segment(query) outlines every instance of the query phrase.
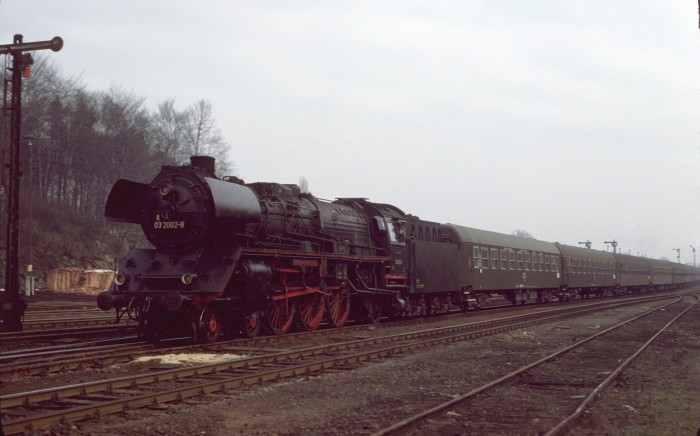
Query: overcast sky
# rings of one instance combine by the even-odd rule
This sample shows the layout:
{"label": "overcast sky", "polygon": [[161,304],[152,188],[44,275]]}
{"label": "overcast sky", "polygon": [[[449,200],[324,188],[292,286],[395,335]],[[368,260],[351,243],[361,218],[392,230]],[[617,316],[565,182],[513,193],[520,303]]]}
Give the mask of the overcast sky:
{"label": "overcast sky", "polygon": [[681,261],[692,261],[691,243],[700,249],[700,138],[699,81],[700,37],[697,2],[688,0],[570,1],[263,1],[1,0],[0,5],[0,44],[10,44],[15,33],[23,34],[25,42],[63,37],[64,49],[50,55],[65,76],[80,75],[88,90],[105,91],[114,85],[146,99],[149,109],[171,97],[180,110],[202,98],[211,102],[221,134],[230,145],[238,176],[248,181],[296,183],[305,176],[313,194],[321,198],[360,197],[393,204],[421,218],[507,233],[523,228],[539,239],[573,244],[590,239],[595,249],[605,249],[603,241],[616,239],[624,252],[677,259],[673,248],[681,248]]}

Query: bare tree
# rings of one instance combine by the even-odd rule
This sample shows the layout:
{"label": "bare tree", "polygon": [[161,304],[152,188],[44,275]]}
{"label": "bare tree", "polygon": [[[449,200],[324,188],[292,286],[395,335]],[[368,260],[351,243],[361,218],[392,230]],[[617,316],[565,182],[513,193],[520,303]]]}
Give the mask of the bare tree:
{"label": "bare tree", "polygon": [[152,116],[151,140],[155,159],[160,159],[162,164],[173,165],[184,161],[188,158],[187,152],[184,148],[184,114],[179,112],[174,108],[174,99],[168,99],[158,105],[157,111]]}
{"label": "bare tree", "polygon": [[511,235],[525,238],[530,239],[535,239],[533,235],[528,232],[528,231],[520,229],[516,229],[511,232]]}
{"label": "bare tree", "polygon": [[158,166],[151,157],[150,147],[147,141],[147,134],[151,120],[144,106],[144,99],[136,97],[129,93],[117,88],[112,88],[109,92],[99,95],[99,121],[95,127],[100,139],[96,146],[102,156],[102,166],[106,179],[112,182],[119,178],[129,178],[133,180],[142,180],[157,172]]}
{"label": "bare tree", "polygon": [[218,172],[222,174],[230,174],[234,168],[228,160],[227,155],[229,148],[216,125],[214,118],[211,104],[205,100],[200,100],[188,108],[184,113],[183,128],[184,149],[186,150],[188,156],[197,155],[207,155],[216,158]]}

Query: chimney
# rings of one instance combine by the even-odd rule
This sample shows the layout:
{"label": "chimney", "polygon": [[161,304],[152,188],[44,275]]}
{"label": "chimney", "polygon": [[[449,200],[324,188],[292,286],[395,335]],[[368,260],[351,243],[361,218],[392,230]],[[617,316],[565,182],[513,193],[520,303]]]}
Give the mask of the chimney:
{"label": "chimney", "polygon": [[191,156],[190,159],[192,167],[198,169],[209,172],[211,175],[215,175],[215,158],[208,156]]}

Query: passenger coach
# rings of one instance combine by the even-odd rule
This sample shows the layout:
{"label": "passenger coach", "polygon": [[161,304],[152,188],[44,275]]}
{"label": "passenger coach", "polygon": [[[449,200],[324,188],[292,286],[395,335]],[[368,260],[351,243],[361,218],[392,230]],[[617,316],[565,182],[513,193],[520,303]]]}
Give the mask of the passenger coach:
{"label": "passenger coach", "polygon": [[615,259],[611,253],[556,243],[562,258],[563,269],[560,290],[560,300],[567,300],[578,297],[587,298],[591,295],[602,296],[611,291],[615,288]]}
{"label": "passenger coach", "polygon": [[560,254],[556,245],[548,242],[455,225],[448,224],[444,226],[449,238],[458,244],[460,252],[459,278],[461,287],[475,299],[477,307],[485,306],[491,293],[502,295],[514,304],[535,300],[542,302],[557,299],[560,283]]}

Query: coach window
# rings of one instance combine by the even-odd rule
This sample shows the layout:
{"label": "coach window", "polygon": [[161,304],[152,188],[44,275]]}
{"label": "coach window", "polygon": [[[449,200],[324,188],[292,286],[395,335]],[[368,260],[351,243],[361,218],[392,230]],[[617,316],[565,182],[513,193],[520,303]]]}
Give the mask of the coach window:
{"label": "coach window", "polygon": [[544,270],[546,271],[550,271],[550,255],[545,255],[544,260],[545,260],[544,265],[545,265]]}
{"label": "coach window", "polygon": [[571,259],[569,258],[565,258],[565,271],[566,273],[570,273],[571,271]]}
{"label": "coach window", "polygon": [[474,267],[476,268],[480,268],[480,251],[479,247],[475,246],[473,247]]}
{"label": "coach window", "polygon": [[538,255],[539,259],[538,262],[538,270],[541,271],[543,270],[544,259],[544,255],[543,253],[539,253]]}
{"label": "coach window", "polygon": [[557,256],[552,256],[552,271],[558,273],[559,271],[559,257]]}
{"label": "coach window", "polygon": [[509,269],[514,270],[516,269],[515,252],[512,251],[508,251],[509,267]]}
{"label": "coach window", "polygon": [[497,269],[498,267],[498,250],[492,248],[491,251],[490,265],[491,269]]}
{"label": "coach window", "polygon": [[500,252],[500,268],[504,270],[507,269],[507,263],[506,250],[501,249]]}
{"label": "coach window", "polygon": [[524,255],[523,257],[523,252],[518,252],[517,255],[517,269],[519,270],[523,270],[523,261]]}
{"label": "coach window", "polygon": [[531,260],[531,255],[528,251],[524,256],[524,266],[525,270],[530,270]]}
{"label": "coach window", "polygon": [[489,262],[489,249],[487,248],[481,248],[481,252],[482,266],[484,268],[488,268]]}

